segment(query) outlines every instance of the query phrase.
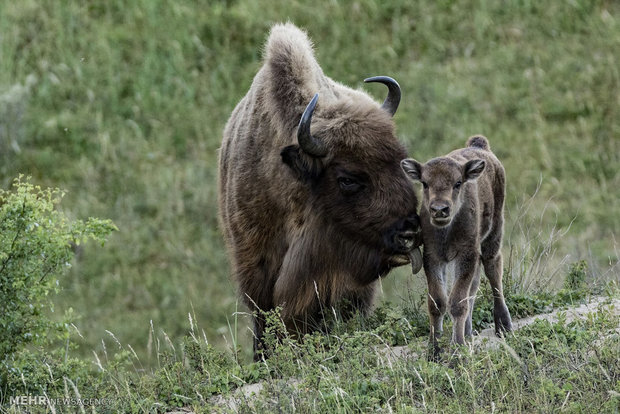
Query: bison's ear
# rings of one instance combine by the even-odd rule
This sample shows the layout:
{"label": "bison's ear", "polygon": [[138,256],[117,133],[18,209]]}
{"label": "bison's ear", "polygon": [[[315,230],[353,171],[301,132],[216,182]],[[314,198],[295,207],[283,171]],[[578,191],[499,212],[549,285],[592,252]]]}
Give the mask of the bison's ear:
{"label": "bison's ear", "polygon": [[321,173],[323,166],[322,159],[309,156],[297,145],[289,145],[281,151],[282,162],[287,165],[293,172],[298,179],[303,182],[308,182],[317,178]]}
{"label": "bison's ear", "polygon": [[405,159],[401,161],[401,167],[403,170],[411,179],[420,181],[422,172],[422,165],[417,161],[413,159]]}
{"label": "bison's ear", "polygon": [[484,170],[485,166],[485,161],[480,159],[475,159],[467,162],[464,166],[463,171],[463,175],[464,181],[473,180],[477,179],[481,175]]}

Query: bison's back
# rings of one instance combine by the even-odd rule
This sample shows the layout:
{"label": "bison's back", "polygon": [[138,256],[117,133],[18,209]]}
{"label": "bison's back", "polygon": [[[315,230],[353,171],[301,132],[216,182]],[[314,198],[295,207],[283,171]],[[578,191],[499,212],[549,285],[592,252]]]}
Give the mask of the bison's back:
{"label": "bison's back", "polygon": [[220,219],[227,241],[235,249],[240,248],[235,245],[251,238],[251,243],[259,243],[259,240],[252,239],[253,233],[258,236],[263,226],[275,226],[278,216],[276,212],[282,209],[277,197],[278,193],[287,191],[285,183],[277,183],[279,174],[274,172],[280,164],[277,148],[278,143],[273,141],[273,130],[265,119],[265,115],[260,106],[260,95],[252,88],[234,110],[225,128],[219,156],[219,193]]}

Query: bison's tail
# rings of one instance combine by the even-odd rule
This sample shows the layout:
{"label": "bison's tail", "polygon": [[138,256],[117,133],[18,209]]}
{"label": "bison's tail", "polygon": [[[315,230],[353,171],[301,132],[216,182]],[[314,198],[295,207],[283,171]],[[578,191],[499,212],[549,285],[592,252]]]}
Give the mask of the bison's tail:
{"label": "bison's tail", "polygon": [[467,140],[467,142],[466,146],[468,147],[472,147],[479,148],[485,150],[490,150],[490,146],[488,141],[487,138],[481,135],[474,135]]}

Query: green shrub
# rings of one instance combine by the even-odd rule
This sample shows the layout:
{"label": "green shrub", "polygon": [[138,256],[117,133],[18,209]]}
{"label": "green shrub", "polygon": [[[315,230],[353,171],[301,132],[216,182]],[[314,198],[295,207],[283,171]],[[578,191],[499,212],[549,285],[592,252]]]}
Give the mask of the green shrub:
{"label": "green shrub", "polygon": [[59,283],[58,278],[69,267],[74,254],[74,248],[89,238],[103,243],[106,236],[116,228],[110,221],[90,218],[86,221],[70,220],[56,208],[65,193],[57,189],[42,189],[21,176],[14,181],[14,191],[0,190],[0,363],[8,368],[13,355],[28,344],[42,345],[66,334],[65,324],[61,322],[53,322],[45,313],[53,310],[49,297],[50,293],[58,291]]}
{"label": "green shrub", "polygon": [[586,260],[582,260],[572,264],[566,279],[564,283],[564,288],[568,290],[577,291],[582,291],[587,289],[586,279],[588,267]]}

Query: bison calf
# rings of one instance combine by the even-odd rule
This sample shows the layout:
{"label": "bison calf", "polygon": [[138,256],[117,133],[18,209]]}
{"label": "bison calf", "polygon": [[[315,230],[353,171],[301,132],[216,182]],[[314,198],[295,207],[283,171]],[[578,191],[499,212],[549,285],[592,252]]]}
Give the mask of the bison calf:
{"label": "bison calf", "polygon": [[[500,251],[503,233],[503,208],[505,193],[505,174],[502,164],[491,151],[487,139],[482,136],[472,136],[467,142],[466,148],[456,150],[443,157],[436,158],[422,164],[412,159],[402,160],[401,166],[407,175],[423,184],[423,200],[420,215],[424,245],[423,261],[428,285],[428,306],[431,329],[431,340],[436,354],[439,350],[437,340],[441,334],[444,314],[448,310],[453,319],[452,343],[464,344],[465,337],[472,335],[472,313],[477,290],[480,282],[480,261],[493,291],[495,329],[497,334],[512,329],[511,318],[503,296],[502,281],[502,256]],[[447,292],[447,269],[454,267],[454,279],[451,291]]]}

